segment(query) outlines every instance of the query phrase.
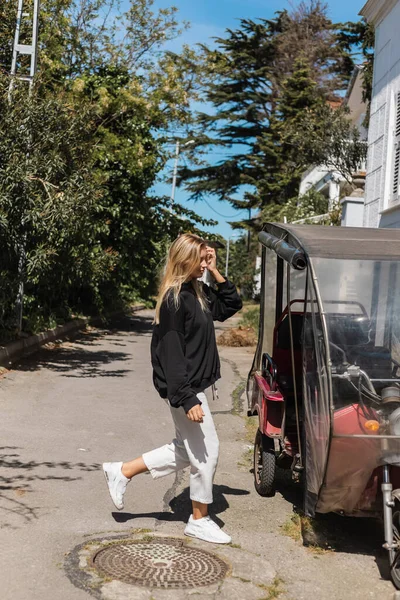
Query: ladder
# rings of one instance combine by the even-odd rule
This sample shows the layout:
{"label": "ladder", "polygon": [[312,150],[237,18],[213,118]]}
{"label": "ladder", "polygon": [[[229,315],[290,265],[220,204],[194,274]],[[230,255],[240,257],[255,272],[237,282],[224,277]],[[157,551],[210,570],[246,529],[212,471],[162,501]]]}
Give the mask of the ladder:
{"label": "ladder", "polygon": [[[24,0],[18,0],[18,4],[16,26],[14,39],[9,89],[9,100],[11,103],[11,96],[16,80],[28,82],[29,86],[29,90],[31,90],[34,76],[36,72],[37,62],[38,30],[39,4],[40,0],[25,0],[25,13],[24,10]],[[22,56],[30,56],[29,68],[25,65],[21,65],[20,60]],[[20,43],[21,33],[24,43]]]}
{"label": "ladder", "polygon": [[[12,99],[12,94],[16,81],[28,82],[29,86],[29,94],[31,93],[34,77],[36,73],[37,63],[38,31],[38,27],[40,0],[25,0],[25,12],[24,9],[24,0],[18,0],[18,6],[11,67],[10,76],[10,81],[8,93],[8,100],[11,105]],[[25,266],[26,256],[26,236],[24,236],[19,245],[19,256],[18,267],[19,285],[16,303],[16,314],[18,331],[22,331],[23,301],[24,303],[24,288],[23,271]],[[25,55],[31,58],[26,61],[22,60]]]}

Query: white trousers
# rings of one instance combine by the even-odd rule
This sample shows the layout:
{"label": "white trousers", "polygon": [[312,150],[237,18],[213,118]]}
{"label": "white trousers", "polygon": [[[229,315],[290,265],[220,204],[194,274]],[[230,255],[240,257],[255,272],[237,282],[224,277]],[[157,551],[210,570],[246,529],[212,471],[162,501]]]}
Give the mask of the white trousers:
{"label": "white trousers", "polygon": [[202,403],[202,408],[204,412],[203,423],[197,423],[189,420],[183,408],[170,407],[171,412],[175,427],[175,439],[170,443],[146,453],[142,457],[153,478],[157,479],[190,466],[190,496],[191,500],[206,504],[211,504],[213,500],[213,480],[218,461],[219,447],[218,437],[205,393],[201,392],[197,396]]}

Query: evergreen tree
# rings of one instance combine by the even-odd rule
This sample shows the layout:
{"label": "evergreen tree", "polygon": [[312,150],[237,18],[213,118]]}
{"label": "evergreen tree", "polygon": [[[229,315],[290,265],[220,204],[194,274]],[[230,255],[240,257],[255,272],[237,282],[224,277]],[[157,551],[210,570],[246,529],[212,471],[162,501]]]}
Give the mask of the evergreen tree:
{"label": "evergreen tree", "polygon": [[[353,67],[353,61],[349,44],[345,42],[340,27],[330,21],[326,15],[326,8],[321,2],[312,0],[309,4],[302,3],[295,12],[280,11],[275,19],[255,21],[243,20],[239,29],[234,31],[228,30],[226,38],[217,39],[218,48],[214,50],[203,49],[210,76],[204,99],[215,108],[212,114],[200,114],[198,118],[197,149],[224,147],[225,157],[216,164],[202,164],[196,168],[181,168],[180,179],[194,198],[200,199],[205,194],[213,194],[219,199],[229,200],[235,208],[252,207],[261,208],[272,203],[282,204],[297,194],[301,172],[312,163],[322,163],[313,148],[324,125],[328,132],[349,132],[345,110],[335,110],[340,101],[342,92],[346,89]],[[358,144],[345,161],[346,168],[351,161],[353,166],[363,158],[355,154],[364,150]],[[329,135],[323,135],[317,146],[325,157],[330,144]],[[234,198],[244,185],[248,186],[242,194],[244,201]],[[349,145],[341,143],[341,148],[349,149]],[[319,122],[322,113],[324,122]]]}
{"label": "evergreen tree", "polygon": [[[307,156],[299,150],[296,137],[293,132],[298,132],[302,136],[302,115],[306,112],[312,116],[325,102],[324,95],[318,87],[311,74],[311,69],[304,56],[299,56],[293,66],[293,72],[282,82],[280,96],[275,114],[271,116],[268,129],[261,137],[259,141],[260,153],[256,156],[257,174],[260,178],[252,182],[262,202],[257,203],[263,206],[273,203],[283,204],[290,198],[296,195],[301,174],[307,166]],[[257,195],[252,195],[253,202],[257,202]]]}
{"label": "evergreen tree", "polygon": [[363,101],[367,106],[367,111],[363,125],[367,128],[369,123],[370,103],[372,92],[374,57],[375,33],[373,24],[368,23],[363,19],[355,23],[351,22],[345,23],[341,28],[339,35],[339,42],[343,47],[345,52],[349,52],[355,48],[361,53],[362,59]]}

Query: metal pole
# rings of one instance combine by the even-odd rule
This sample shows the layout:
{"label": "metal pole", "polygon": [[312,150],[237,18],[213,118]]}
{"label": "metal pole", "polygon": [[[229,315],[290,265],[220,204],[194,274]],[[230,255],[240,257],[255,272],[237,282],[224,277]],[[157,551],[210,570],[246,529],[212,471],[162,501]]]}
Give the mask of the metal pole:
{"label": "metal pole", "polygon": [[228,268],[229,260],[230,242],[230,237],[228,237],[227,242],[226,262],[225,269],[225,277],[228,278]]}
{"label": "metal pole", "polygon": [[[250,240],[251,236],[250,233],[250,229],[248,229],[247,242],[247,252],[250,253]],[[248,209],[249,213],[249,222],[251,219],[251,208]]]}
{"label": "metal pole", "polygon": [[171,196],[170,201],[171,199],[171,204],[174,204],[175,194],[176,185],[177,173],[179,155],[180,147],[180,143],[177,139],[176,146],[175,155],[175,159],[173,173]]}
{"label": "metal pole", "polygon": [[291,307],[290,268],[289,262],[287,265],[287,302],[288,314],[287,314],[289,326],[292,369],[293,386],[296,421],[296,427],[298,446],[299,465],[297,466],[302,470],[303,468],[303,463],[299,416],[299,412],[296,379],[296,370],[294,350],[293,331],[293,327]]}
{"label": "metal pole", "polygon": [[31,79],[29,83],[31,89],[33,83],[33,79],[36,73],[37,65],[38,36],[38,24],[39,8],[40,8],[39,1],[41,0],[34,0],[33,26],[32,31],[32,49],[30,71],[30,75]]}
{"label": "metal pole", "polygon": [[17,17],[16,22],[16,26],[14,40],[12,59],[11,69],[10,73],[11,77],[9,87],[8,100],[11,104],[11,96],[14,85],[14,79],[16,74],[17,56],[17,47],[19,43],[19,39],[21,22],[23,6],[23,0],[18,0]]}

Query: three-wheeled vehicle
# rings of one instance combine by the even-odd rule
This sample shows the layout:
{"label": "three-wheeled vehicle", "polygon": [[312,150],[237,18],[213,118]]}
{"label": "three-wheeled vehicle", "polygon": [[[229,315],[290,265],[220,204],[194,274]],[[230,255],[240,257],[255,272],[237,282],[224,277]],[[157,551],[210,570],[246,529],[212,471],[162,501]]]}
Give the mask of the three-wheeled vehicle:
{"label": "three-wheeled vehicle", "polygon": [[249,415],[257,415],[259,423],[254,449],[254,467],[255,487],[262,496],[274,495],[276,466],[290,468],[294,477],[304,483],[304,508],[306,514],[335,512],[355,516],[384,516],[384,547],[388,552],[391,576],[396,587],[400,588],[400,230],[276,224],[267,223],[259,235],[262,247],[260,327],[258,344],[247,385]]}

